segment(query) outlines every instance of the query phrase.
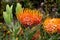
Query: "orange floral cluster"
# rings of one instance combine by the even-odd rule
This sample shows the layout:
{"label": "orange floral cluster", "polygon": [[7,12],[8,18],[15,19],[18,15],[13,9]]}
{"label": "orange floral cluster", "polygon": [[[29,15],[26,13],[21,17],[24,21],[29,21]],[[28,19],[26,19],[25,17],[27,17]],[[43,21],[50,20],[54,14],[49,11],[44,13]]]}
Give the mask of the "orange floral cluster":
{"label": "orange floral cluster", "polygon": [[51,33],[60,32],[60,18],[47,18],[44,22],[43,26],[44,24],[44,30],[45,28],[46,32]]}
{"label": "orange floral cluster", "polygon": [[42,17],[41,11],[40,13],[38,10],[25,9],[21,12],[19,13],[17,13],[17,19],[26,27],[30,26],[30,27],[34,25],[36,25],[40,23],[41,23]]}

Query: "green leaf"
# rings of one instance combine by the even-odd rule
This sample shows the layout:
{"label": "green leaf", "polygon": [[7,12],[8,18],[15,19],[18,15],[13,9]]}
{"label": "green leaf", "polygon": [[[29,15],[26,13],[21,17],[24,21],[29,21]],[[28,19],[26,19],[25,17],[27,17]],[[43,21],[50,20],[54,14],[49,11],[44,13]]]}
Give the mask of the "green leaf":
{"label": "green leaf", "polygon": [[9,24],[11,23],[11,21],[8,14],[5,12],[3,12],[3,16],[6,23]]}
{"label": "green leaf", "polygon": [[11,8],[8,4],[6,7],[6,11],[9,16],[11,19],[12,20],[13,20],[12,9],[13,5],[11,5]]}
{"label": "green leaf", "polygon": [[14,26],[14,28],[15,30],[19,28],[20,27],[21,27],[20,23],[18,22],[16,22]]}
{"label": "green leaf", "polygon": [[7,14],[13,13],[12,12],[12,8],[13,6],[10,7],[9,5],[6,5],[6,10]]}
{"label": "green leaf", "polygon": [[19,35],[20,30],[19,29],[21,26],[19,22],[16,22],[13,29],[15,30],[14,33],[15,37],[16,37],[18,33]]}
{"label": "green leaf", "polygon": [[19,36],[18,39],[19,40],[24,40],[23,36]]}
{"label": "green leaf", "polygon": [[16,9],[16,13],[18,13],[22,11],[23,9],[20,3],[17,3]]}
{"label": "green leaf", "polygon": [[10,8],[9,5],[6,6],[6,10],[7,11],[3,12],[3,16],[6,23],[7,24],[11,24],[13,20],[12,10],[13,4]]}

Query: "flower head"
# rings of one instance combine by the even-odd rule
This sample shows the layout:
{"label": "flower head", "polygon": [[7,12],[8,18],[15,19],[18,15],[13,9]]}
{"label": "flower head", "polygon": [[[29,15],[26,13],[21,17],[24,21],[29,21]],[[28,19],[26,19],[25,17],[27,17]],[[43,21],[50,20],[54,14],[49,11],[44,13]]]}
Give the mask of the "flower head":
{"label": "flower head", "polygon": [[60,18],[47,18],[44,22],[43,27],[44,25],[44,29],[45,29],[47,33],[54,33],[60,30]]}
{"label": "flower head", "polygon": [[35,10],[28,9],[24,9],[22,12],[18,13],[17,14],[17,18],[21,23],[22,24],[26,27],[30,26],[30,27],[34,25],[36,25],[40,23],[41,23],[42,17],[42,15],[39,11]]}

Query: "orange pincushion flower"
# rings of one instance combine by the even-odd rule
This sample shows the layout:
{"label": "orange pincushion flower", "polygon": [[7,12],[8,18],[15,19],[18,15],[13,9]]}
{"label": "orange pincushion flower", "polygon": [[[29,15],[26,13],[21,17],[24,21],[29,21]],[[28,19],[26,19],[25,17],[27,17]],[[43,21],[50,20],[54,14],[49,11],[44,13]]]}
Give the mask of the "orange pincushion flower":
{"label": "orange pincushion flower", "polygon": [[43,25],[45,30],[49,33],[55,33],[56,31],[60,31],[60,18],[47,18],[44,22],[44,24]]}
{"label": "orange pincushion flower", "polygon": [[40,23],[42,18],[42,14],[40,14],[40,12],[36,10],[26,9],[23,10],[25,11],[18,13],[17,12],[17,17],[18,19],[25,27],[30,26],[36,25]]}

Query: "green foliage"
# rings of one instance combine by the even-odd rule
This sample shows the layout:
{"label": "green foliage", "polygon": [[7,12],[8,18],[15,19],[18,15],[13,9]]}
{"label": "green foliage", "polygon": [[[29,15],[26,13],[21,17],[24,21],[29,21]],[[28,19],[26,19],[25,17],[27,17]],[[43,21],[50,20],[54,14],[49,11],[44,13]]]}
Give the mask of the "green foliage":
{"label": "green foliage", "polygon": [[3,16],[6,23],[7,25],[8,23],[8,25],[12,23],[13,20],[12,9],[13,6],[9,7],[9,5],[6,6],[6,10],[7,11],[3,12]]}
{"label": "green foliage", "polygon": [[17,3],[16,9],[16,13],[18,13],[22,11],[23,9],[21,4],[19,3]]}

